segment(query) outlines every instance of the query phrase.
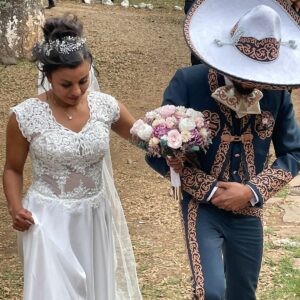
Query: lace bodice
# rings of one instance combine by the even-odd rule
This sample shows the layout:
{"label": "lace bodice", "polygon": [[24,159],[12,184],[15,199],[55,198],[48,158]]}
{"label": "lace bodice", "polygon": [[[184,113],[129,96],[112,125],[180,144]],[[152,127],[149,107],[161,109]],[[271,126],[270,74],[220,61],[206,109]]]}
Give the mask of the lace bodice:
{"label": "lace bodice", "polygon": [[109,135],[111,124],[119,118],[119,107],[117,101],[109,95],[97,92],[90,92],[88,96],[88,102],[90,110],[90,118],[81,130],[77,133],[56,122],[48,103],[41,101],[36,98],[30,98],[11,109],[16,115],[17,120],[20,129],[25,138],[30,142],[30,153],[32,164],[32,184],[29,189],[28,193],[34,193],[38,200],[63,204],[67,208],[74,208],[84,202],[87,202],[96,207],[104,196],[102,177],[102,169],[103,157],[109,149]]}

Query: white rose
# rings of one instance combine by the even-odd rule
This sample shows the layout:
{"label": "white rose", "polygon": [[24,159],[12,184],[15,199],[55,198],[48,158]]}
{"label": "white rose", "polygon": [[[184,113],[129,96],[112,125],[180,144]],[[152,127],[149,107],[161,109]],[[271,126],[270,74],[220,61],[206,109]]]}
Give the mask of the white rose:
{"label": "white rose", "polygon": [[200,117],[204,117],[202,113],[193,109],[189,108],[188,108],[186,112],[186,115],[195,119]]}
{"label": "white rose", "polygon": [[186,108],[183,106],[177,106],[176,109],[175,114],[178,118],[179,117],[185,116],[186,112]]}
{"label": "white rose", "polygon": [[134,135],[137,135],[137,132],[139,129],[140,128],[145,124],[143,120],[140,119],[135,122],[130,130],[130,133]]}
{"label": "white rose", "polygon": [[184,131],[190,131],[196,128],[196,122],[195,124],[194,120],[187,118],[183,118],[185,119],[181,119],[179,123],[179,128],[181,132]]}
{"label": "white rose", "polygon": [[151,126],[147,124],[144,124],[144,125],[140,127],[137,131],[137,134],[139,138],[145,141],[149,141],[150,138],[153,130]]}
{"label": "white rose", "polygon": [[146,118],[152,120],[160,116],[159,115],[158,113],[154,111],[149,111],[151,112],[147,112],[145,116]]}

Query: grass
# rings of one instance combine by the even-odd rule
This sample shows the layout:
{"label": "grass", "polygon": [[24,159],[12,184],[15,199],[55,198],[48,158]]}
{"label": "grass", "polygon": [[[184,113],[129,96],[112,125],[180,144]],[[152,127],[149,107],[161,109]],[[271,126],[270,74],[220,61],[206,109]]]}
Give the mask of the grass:
{"label": "grass", "polygon": [[288,196],[290,189],[290,188],[287,184],[285,187],[278,192],[276,192],[278,193],[274,196],[280,198],[284,198],[284,199]]}
{"label": "grass", "polygon": [[268,235],[273,236],[275,233],[273,228],[269,227],[267,227],[267,229],[266,227],[264,231],[265,235]]}
{"label": "grass", "polygon": [[21,294],[23,282],[23,278],[21,270],[17,260],[13,257],[5,257],[1,255],[0,256],[0,300],[7,300],[20,299],[21,297],[20,292]]}
{"label": "grass", "polygon": [[[264,263],[269,266],[270,270],[272,270],[272,288],[265,291],[261,297],[261,299],[266,300],[282,300],[286,299],[291,300],[300,300],[300,269],[295,267],[294,260],[300,258],[300,246],[295,247],[287,246],[280,247],[275,245],[271,242],[268,243],[265,243],[265,249],[266,251],[264,259]],[[276,257],[272,258],[267,251],[271,249],[273,250],[280,249],[284,251],[284,253],[280,259],[276,253]],[[298,241],[299,237],[295,237],[294,241]]]}
{"label": "grass", "polygon": [[273,283],[274,283],[273,287],[262,299],[268,300],[281,299],[286,299],[293,300],[300,299],[300,271],[294,268],[292,260],[290,257],[286,256],[287,257],[282,258],[277,265],[277,274],[273,278]]}
{"label": "grass", "polygon": [[154,286],[152,285],[147,285],[143,286],[143,293],[144,299],[150,299],[148,300],[157,299],[164,299],[181,300],[186,299],[182,293],[182,289],[181,289],[185,284],[185,279],[183,278],[173,277],[169,277],[162,281],[161,283]]}

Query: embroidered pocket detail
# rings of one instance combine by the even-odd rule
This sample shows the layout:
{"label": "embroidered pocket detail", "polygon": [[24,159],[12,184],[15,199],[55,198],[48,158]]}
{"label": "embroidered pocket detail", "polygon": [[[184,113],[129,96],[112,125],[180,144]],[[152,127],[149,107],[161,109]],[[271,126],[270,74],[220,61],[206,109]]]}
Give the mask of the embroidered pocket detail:
{"label": "embroidered pocket detail", "polygon": [[275,122],[274,118],[270,112],[266,111],[265,111],[261,114],[256,116],[255,125],[255,130],[258,136],[262,139],[270,138],[272,134]]}

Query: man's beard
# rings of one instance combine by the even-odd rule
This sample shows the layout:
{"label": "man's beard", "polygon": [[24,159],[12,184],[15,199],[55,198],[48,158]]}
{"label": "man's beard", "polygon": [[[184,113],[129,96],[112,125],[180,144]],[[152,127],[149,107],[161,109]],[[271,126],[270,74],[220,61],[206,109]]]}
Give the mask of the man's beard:
{"label": "man's beard", "polygon": [[236,91],[242,95],[248,95],[253,92],[254,88],[246,88],[242,86],[243,85],[237,82],[232,80],[233,85]]}

